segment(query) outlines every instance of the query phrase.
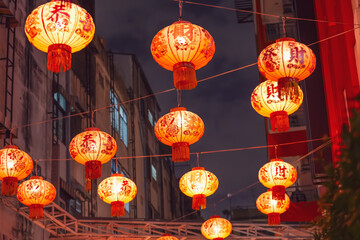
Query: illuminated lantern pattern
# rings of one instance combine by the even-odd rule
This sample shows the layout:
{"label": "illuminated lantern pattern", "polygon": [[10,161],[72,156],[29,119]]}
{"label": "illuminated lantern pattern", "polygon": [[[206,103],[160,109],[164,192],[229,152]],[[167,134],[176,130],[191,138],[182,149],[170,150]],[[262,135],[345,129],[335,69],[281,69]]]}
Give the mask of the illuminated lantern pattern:
{"label": "illuminated lantern pattern", "polygon": [[285,194],[285,199],[283,200],[277,200],[273,199],[272,192],[273,191],[269,190],[268,191],[264,193],[259,196],[256,202],[256,205],[259,211],[263,213],[268,215],[268,224],[271,225],[279,225],[280,223],[280,214],[283,213],[289,209],[290,205],[290,201],[289,197]]}
{"label": "illuminated lantern pattern", "polygon": [[155,126],[155,133],[157,138],[163,143],[167,145],[172,146],[172,160],[175,162],[179,162],[186,161],[190,160],[189,144],[190,145],[196,142],[203,136],[204,132],[204,124],[201,118],[197,115],[189,111],[186,111],[186,108],[182,107],[172,108],[169,113],[161,117],[157,122]]}
{"label": "illuminated lantern pattern", "polygon": [[284,99],[280,99],[277,94],[278,92],[278,82],[268,80],[263,82],[255,88],[251,96],[251,103],[256,112],[265,117],[269,117],[270,119],[271,127],[274,132],[276,129],[280,132],[286,132],[289,128],[289,120],[288,116],[296,111],[301,105],[303,101],[303,93],[299,86],[297,86],[299,93],[297,97],[294,95],[290,98]]}
{"label": "illuminated lantern pattern", "polygon": [[163,234],[162,237],[161,237],[156,240],[180,240],[178,238],[174,237],[169,234]]}
{"label": "illuminated lantern pattern", "polygon": [[18,149],[18,146],[9,145],[4,147],[5,148],[0,150],[0,178],[2,181],[2,195],[9,196],[15,195],[18,185],[18,181],[23,179],[27,177],[32,171],[33,167],[33,162],[30,156],[26,153]]}
{"label": "illuminated lantern pattern", "polygon": [[96,179],[101,177],[102,173],[102,164],[108,162],[115,155],[117,150],[117,146],[114,138],[110,135],[106,133],[101,131],[97,128],[88,128],[83,132],[74,137],[70,143],[69,147],[69,151],[72,158],[79,163],[85,165],[85,177],[88,179]]}
{"label": "illuminated lantern pattern", "polygon": [[49,70],[57,73],[60,71],[67,71],[71,66],[71,53],[79,51],[87,46],[92,41],[95,31],[95,26],[92,17],[86,10],[75,4],[68,1],[52,0],[52,1],[42,5],[35,9],[28,17],[25,24],[25,32],[29,40],[35,47],[44,52],[48,52],[48,57],[47,66]]}
{"label": "illuminated lantern pattern", "polygon": [[194,89],[197,85],[196,73],[195,70],[199,69],[207,64],[212,58],[215,52],[215,42],[211,35],[203,28],[187,21],[180,20],[166,27],[157,33],[153,39],[151,46],[151,50],[153,57],[158,64],[164,68],[173,72],[174,84],[177,89]]}
{"label": "illuminated lantern pattern", "polygon": [[137,188],[134,182],[120,174],[112,174],[111,177],[105,179],[99,184],[98,189],[98,194],[101,199],[105,202],[111,204],[111,216],[115,216],[117,217],[125,215],[124,205],[129,202],[133,200],[136,196],[137,192]]}
{"label": "illuminated lantern pattern", "polygon": [[17,197],[20,202],[25,205],[29,206],[29,219],[36,219],[43,218],[43,206],[51,203],[55,199],[56,195],[56,190],[54,186],[50,182],[46,181],[41,177],[33,176],[28,180],[19,185],[17,192]]}
{"label": "illuminated lantern pattern", "polygon": [[304,44],[297,42],[291,38],[280,38],[275,43],[268,46],[260,53],[258,60],[258,66],[260,73],[268,79],[274,81],[278,81],[280,90],[278,94],[281,99],[287,96],[298,95],[298,81],[305,79],[313,72],[316,66],[316,58],[312,50]]}
{"label": "illuminated lantern pattern", "polygon": [[217,177],[212,173],[208,171],[201,167],[195,167],[189,172],[183,175],[180,180],[179,183],[180,190],[186,195],[193,198],[192,207],[195,210],[206,209],[206,197],[211,195],[217,190],[219,183]]}
{"label": "illuminated lantern pattern", "polygon": [[266,187],[272,189],[272,195],[274,199],[279,200],[285,200],[285,188],[289,187],[296,181],[297,177],[297,172],[295,168],[289,163],[285,162],[281,159],[272,159],[270,162],[265,164],[259,171],[258,177],[260,182]]}
{"label": "illuminated lantern pattern", "polygon": [[212,216],[211,218],[203,223],[201,227],[201,232],[204,237],[208,239],[212,239],[219,240],[223,239],[227,237],[231,234],[232,230],[232,226],[230,222],[224,218],[220,218],[220,216]]}

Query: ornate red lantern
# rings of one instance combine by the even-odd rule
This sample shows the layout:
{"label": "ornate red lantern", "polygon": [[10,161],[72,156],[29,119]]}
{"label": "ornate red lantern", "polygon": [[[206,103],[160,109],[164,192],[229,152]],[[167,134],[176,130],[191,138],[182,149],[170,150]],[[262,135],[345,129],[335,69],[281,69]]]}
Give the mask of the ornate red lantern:
{"label": "ornate red lantern", "polygon": [[204,237],[208,239],[219,240],[221,240],[227,237],[231,234],[232,230],[232,224],[227,220],[223,218],[220,218],[220,216],[212,216],[211,218],[203,223],[201,227],[201,232]]}
{"label": "ornate red lantern", "polygon": [[215,52],[215,45],[214,40],[207,30],[201,27],[186,21],[180,20],[166,27],[157,33],[153,39],[151,46],[151,51],[154,58],[157,63],[164,68],[173,72],[174,84],[177,89],[192,89],[197,86],[197,82],[195,70],[199,69],[207,64],[212,58]]}
{"label": "ornate red lantern", "polygon": [[303,101],[303,93],[299,86],[297,86],[298,90],[298,96],[293,95],[288,98],[280,99],[278,96],[278,82],[268,80],[263,82],[255,88],[251,96],[251,103],[256,112],[265,117],[270,118],[271,127],[274,132],[276,129],[280,132],[286,132],[289,128],[289,120],[288,116],[296,111],[301,105]]}
{"label": "ornate red lantern", "polygon": [[190,158],[189,145],[190,145],[196,142],[201,138],[204,133],[204,124],[201,118],[196,114],[186,110],[183,106],[171,109],[170,113],[169,113],[161,117],[157,122],[155,126],[155,133],[157,138],[163,143],[167,145],[172,146],[172,160],[175,162],[187,161],[191,159]]}
{"label": "ornate red lantern", "polygon": [[43,206],[51,203],[55,199],[56,195],[56,190],[54,186],[50,182],[46,181],[41,177],[33,176],[28,180],[19,185],[17,192],[17,197],[20,202],[25,205],[29,206],[29,219],[36,219],[43,218]]}
{"label": "ornate red lantern", "polygon": [[297,177],[297,172],[295,168],[289,163],[285,162],[281,159],[272,159],[270,162],[265,164],[259,171],[258,177],[260,182],[266,187],[271,189],[273,198],[277,200],[285,200],[285,188],[289,187],[296,181]]}
{"label": "ornate red lantern", "polygon": [[33,167],[33,162],[30,156],[26,153],[18,149],[18,146],[8,145],[0,150],[0,178],[2,181],[2,195],[9,196],[15,195],[18,185],[18,181],[23,179],[27,177],[32,171]]}
{"label": "ornate red lantern", "polygon": [[193,198],[192,207],[195,210],[206,209],[206,197],[211,195],[217,190],[219,183],[217,177],[212,173],[206,170],[202,167],[195,167],[189,172],[183,175],[180,180],[179,183],[180,190],[186,195]]}
{"label": "ornate red lantern", "polygon": [[161,237],[156,240],[180,240],[177,238],[170,235],[172,234],[163,234],[162,237]]}
{"label": "ornate red lantern", "polygon": [[84,9],[68,0],[52,0],[52,1],[42,5],[35,9],[28,17],[25,24],[25,32],[29,40],[35,47],[44,52],[48,52],[48,57],[47,66],[49,70],[57,73],[60,71],[67,71],[71,66],[71,54],[84,48],[92,41],[95,31],[95,26],[91,15]]}
{"label": "ornate red lantern", "polygon": [[268,189],[268,191],[264,193],[259,196],[256,202],[256,205],[259,211],[263,213],[268,215],[268,224],[271,225],[279,225],[280,223],[280,214],[285,212],[286,211],[287,211],[290,206],[290,201],[289,197],[285,194],[285,196],[284,200],[275,200],[272,195],[272,191]]}
{"label": "ornate red lantern", "polygon": [[316,58],[313,52],[310,48],[303,44],[295,41],[295,39],[289,38],[280,38],[275,43],[268,46],[260,53],[258,60],[258,66],[260,73],[270,80],[278,82],[279,86],[278,94],[280,99],[282,99],[293,95],[298,96],[298,82],[308,77],[314,70],[316,66]]}
{"label": "ornate red lantern", "polygon": [[101,199],[105,202],[111,204],[111,216],[115,216],[117,217],[125,215],[124,204],[131,201],[136,197],[137,192],[137,188],[135,183],[121,174],[112,174],[111,177],[105,179],[99,184],[98,189],[98,194]]}

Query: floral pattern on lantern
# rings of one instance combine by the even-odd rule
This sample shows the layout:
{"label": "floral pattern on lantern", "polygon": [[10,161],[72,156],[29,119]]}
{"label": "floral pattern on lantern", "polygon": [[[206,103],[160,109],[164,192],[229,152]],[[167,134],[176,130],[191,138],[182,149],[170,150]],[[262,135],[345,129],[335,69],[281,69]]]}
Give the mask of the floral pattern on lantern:
{"label": "floral pattern on lantern", "polygon": [[268,215],[268,224],[271,225],[279,225],[280,223],[280,214],[283,213],[289,209],[290,205],[290,201],[289,197],[285,194],[285,196],[284,200],[277,200],[273,199],[272,192],[273,191],[269,190],[268,191],[264,193],[259,196],[256,202],[256,205],[259,211],[263,213]]}
{"label": "floral pattern on lantern", "polygon": [[111,204],[111,216],[115,216],[117,217],[125,215],[124,205],[129,202],[133,200],[136,196],[137,192],[137,188],[135,183],[131,180],[125,177],[121,174],[112,174],[111,177],[105,179],[99,184],[98,189],[98,194],[101,199],[105,202]]}
{"label": "floral pattern on lantern", "polygon": [[70,143],[69,147],[69,151],[72,158],[79,163],[85,165],[85,177],[88,179],[96,179],[101,177],[102,173],[102,165],[112,159],[112,157],[116,154],[117,146],[114,138],[110,135],[106,133],[101,131],[97,128],[87,128],[85,131],[75,136]]}
{"label": "floral pattern on lantern", "polygon": [[295,168],[289,163],[285,162],[281,159],[273,159],[268,163],[267,163],[262,167],[260,168],[258,176],[260,182],[266,187],[272,189],[272,195],[274,199],[279,200],[285,200],[285,188],[289,187],[296,181],[297,177],[297,172]]}
{"label": "floral pattern on lantern", "polygon": [[155,133],[157,138],[163,143],[167,145],[172,146],[172,160],[175,162],[179,162],[186,161],[190,160],[189,144],[190,145],[196,142],[203,136],[204,132],[204,124],[201,118],[197,115],[187,110],[183,107],[172,108],[169,113],[161,117],[157,122],[155,126]]}
{"label": "floral pattern on lantern", "polygon": [[0,179],[2,182],[2,195],[9,196],[15,195],[18,185],[18,181],[23,179],[27,177],[31,173],[33,169],[33,162],[31,158],[28,154],[23,151],[19,150],[17,146],[9,145],[0,150]]}
{"label": "floral pattern on lantern", "polygon": [[220,216],[212,216],[211,218],[203,223],[201,227],[201,232],[204,237],[208,239],[214,239],[219,240],[223,239],[227,237],[231,234],[232,230],[232,224],[227,220],[223,218],[220,218]]}
{"label": "floral pattern on lantern", "polygon": [[193,198],[192,207],[195,210],[206,209],[206,197],[211,195],[218,189],[219,182],[216,176],[212,173],[208,171],[201,167],[195,167],[189,172],[183,175],[180,180],[179,183],[180,190],[186,195]]}
{"label": "floral pattern on lantern", "polygon": [[280,38],[274,43],[266,47],[260,54],[258,58],[258,67],[261,74],[266,78],[273,81],[278,81],[279,85],[279,98],[284,98],[284,96],[298,95],[298,82],[308,77],[314,70],[316,66],[316,58],[312,50],[304,44],[297,42],[291,38]]}
{"label": "floral pattern on lantern", "polygon": [[177,238],[170,235],[172,234],[163,234],[162,237],[161,237],[156,240],[180,240]]}
{"label": "floral pattern on lantern", "polygon": [[290,98],[280,99],[277,94],[278,92],[278,83],[270,80],[266,80],[257,86],[254,90],[251,96],[251,103],[256,112],[265,117],[270,118],[271,127],[273,131],[277,130],[280,132],[285,132],[290,128],[289,123],[288,115],[294,113],[301,105],[303,101],[303,93],[299,86],[297,86],[299,93],[297,97],[294,95]]}
{"label": "floral pattern on lantern", "polygon": [[212,58],[215,52],[215,44],[214,40],[207,30],[201,27],[186,21],[180,20],[166,27],[157,33],[153,39],[151,46],[151,51],[154,58],[157,63],[164,68],[173,72],[174,80],[174,84],[177,89],[192,89],[197,86],[197,82],[195,70],[199,69],[207,64]]}
{"label": "floral pattern on lantern", "polygon": [[29,219],[36,219],[43,218],[43,206],[52,203],[56,196],[56,190],[54,186],[50,182],[46,181],[41,177],[33,176],[28,180],[19,185],[17,192],[17,197],[20,202],[25,205],[29,206]]}
{"label": "floral pattern on lantern", "polygon": [[48,53],[48,59],[47,66],[49,70],[57,73],[60,71],[67,71],[71,66],[71,53],[79,51],[87,46],[92,41],[95,31],[95,26],[91,15],[84,9],[68,0],[52,0],[52,1],[42,5],[33,10],[31,14],[28,17],[25,24],[25,33],[31,43],[40,50]]}

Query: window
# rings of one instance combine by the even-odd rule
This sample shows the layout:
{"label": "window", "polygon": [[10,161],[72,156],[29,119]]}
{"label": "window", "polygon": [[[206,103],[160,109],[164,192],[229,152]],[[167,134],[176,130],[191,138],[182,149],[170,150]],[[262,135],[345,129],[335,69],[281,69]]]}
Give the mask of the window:
{"label": "window", "polygon": [[151,113],[150,109],[148,109],[148,119],[151,125],[154,126],[154,118],[152,112]]}
{"label": "window", "polygon": [[127,204],[126,202],[124,207],[126,212],[129,213],[130,213],[130,202],[127,202]]}
{"label": "window", "polygon": [[157,181],[157,172],[156,168],[152,163],[151,166],[151,175],[154,180]]}
{"label": "window", "polygon": [[110,90],[110,101],[111,109],[110,107],[111,123],[111,127],[118,133],[120,132],[119,117],[119,98],[115,92],[113,91],[115,90]]}
{"label": "window", "polygon": [[122,106],[120,106],[120,138],[124,143],[127,148],[128,146],[128,133],[127,118],[127,114]]}
{"label": "window", "polygon": [[57,92],[55,94],[54,92],[53,107],[53,117],[56,118],[62,118],[55,121],[53,121],[53,142],[54,144],[58,143],[59,140],[64,143],[65,141],[65,119],[61,117],[65,117],[66,107],[66,101],[64,97],[61,93]]}

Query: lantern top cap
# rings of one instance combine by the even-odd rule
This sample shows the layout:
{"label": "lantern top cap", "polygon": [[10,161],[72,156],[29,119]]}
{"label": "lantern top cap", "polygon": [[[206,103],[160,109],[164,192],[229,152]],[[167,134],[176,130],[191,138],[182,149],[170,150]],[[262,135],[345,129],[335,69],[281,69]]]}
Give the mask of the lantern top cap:
{"label": "lantern top cap", "polygon": [[85,131],[100,131],[100,129],[95,127],[89,127],[91,128],[86,128]]}
{"label": "lantern top cap", "polygon": [[284,37],[285,38],[280,38],[276,40],[276,42],[289,41],[295,41],[295,39],[294,38]]}
{"label": "lantern top cap", "polygon": [[171,234],[164,234],[161,236],[171,236]]}
{"label": "lantern top cap", "polygon": [[33,176],[29,178],[32,179],[36,179],[43,180],[43,177],[39,176]]}
{"label": "lantern top cap", "polygon": [[279,162],[283,162],[283,160],[279,158],[273,158],[275,159],[271,159],[270,162],[278,161]]}
{"label": "lantern top cap", "polygon": [[112,177],[124,177],[124,175],[123,174],[115,173],[110,176]]}
{"label": "lantern top cap", "polygon": [[183,20],[179,20],[175,22],[172,24],[177,24],[182,23],[191,24],[191,22]]}
{"label": "lantern top cap", "polygon": [[5,148],[3,149],[5,149],[11,148],[18,149],[20,148],[14,145],[7,145],[3,147]]}
{"label": "lantern top cap", "polygon": [[180,111],[184,111],[188,110],[184,107],[175,107],[177,108],[173,108],[169,111],[172,112]]}
{"label": "lantern top cap", "polygon": [[216,218],[220,218],[220,216],[219,215],[215,215],[210,217],[211,219]]}
{"label": "lantern top cap", "polygon": [[195,170],[205,170],[205,168],[203,167],[195,167],[191,169],[194,171]]}

